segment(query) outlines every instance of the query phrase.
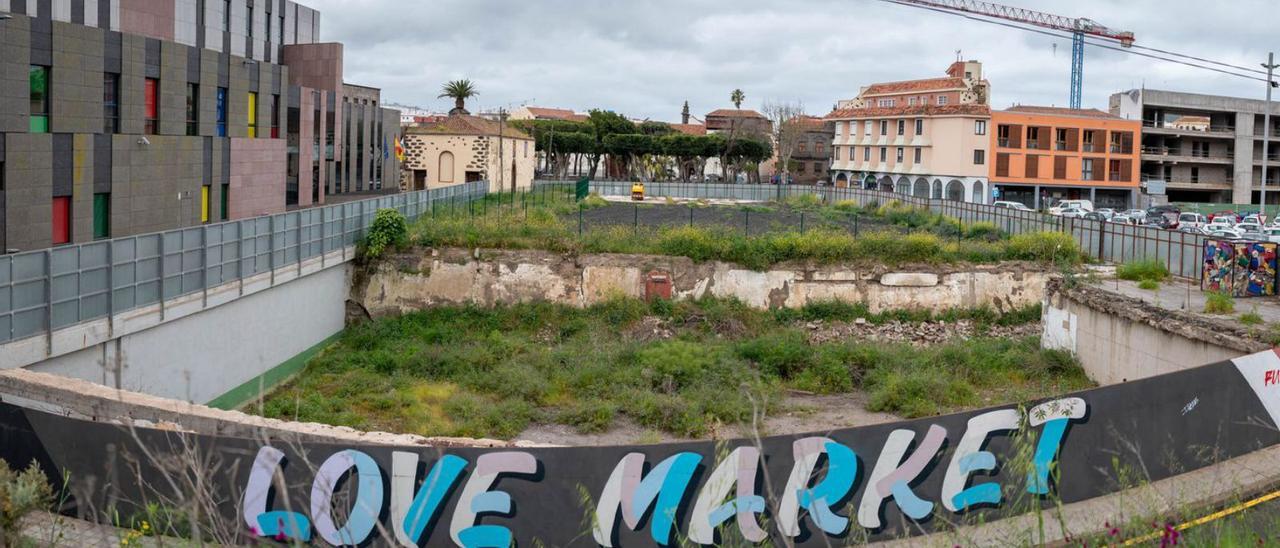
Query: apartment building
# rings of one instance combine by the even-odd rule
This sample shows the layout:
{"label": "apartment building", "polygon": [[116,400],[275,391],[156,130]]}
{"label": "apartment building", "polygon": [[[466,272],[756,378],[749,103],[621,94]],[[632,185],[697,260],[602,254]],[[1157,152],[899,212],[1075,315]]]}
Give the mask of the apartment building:
{"label": "apartment building", "polygon": [[1089,199],[1098,207],[1127,208],[1136,206],[1139,183],[1140,152],[1136,144],[1141,142],[1142,124],[1136,120],[1126,120],[1099,110],[1032,106],[1017,106],[992,113],[991,149],[995,157],[990,170],[990,180],[1000,200],[1020,202],[1037,210],[1061,199]]}
{"label": "apartment building", "polygon": [[[1265,101],[1231,97],[1148,89],[1136,89],[1113,94],[1110,99],[1110,112],[1120,117],[1141,122],[1143,127],[1141,145],[1141,178],[1145,186],[1158,192],[1163,185],[1169,201],[1247,204],[1259,202],[1261,190]],[[1280,181],[1280,103],[1271,106],[1271,145],[1267,153],[1269,190]],[[1280,203],[1280,193],[1269,193],[1267,203]]]}
{"label": "apartment building", "polygon": [[0,44],[0,246],[0,252],[35,249],[285,211],[288,206],[323,202],[324,186],[299,193],[326,179],[320,152],[327,134],[330,145],[341,147],[341,44],[318,44],[320,13],[289,0],[0,0]]}
{"label": "apartment building", "polygon": [[831,160],[831,146],[833,138],[832,124],[821,118],[810,116],[802,116],[798,121],[802,130],[792,155],[789,171],[794,183],[813,184],[819,181],[829,181],[829,171]]}
{"label": "apartment building", "polygon": [[982,76],[982,65],[976,61],[957,61],[947,68],[945,77],[873,84],[862,88],[857,98],[839,102],[826,119],[834,123],[833,152],[831,175],[836,186],[859,186],[919,196],[986,203],[990,201],[988,158],[990,145],[988,126],[990,122],[989,84]]}

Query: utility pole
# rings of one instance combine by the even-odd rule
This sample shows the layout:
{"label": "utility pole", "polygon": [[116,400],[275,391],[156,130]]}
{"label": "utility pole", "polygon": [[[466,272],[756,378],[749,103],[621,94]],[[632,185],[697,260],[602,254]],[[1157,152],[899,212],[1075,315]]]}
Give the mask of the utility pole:
{"label": "utility pole", "polygon": [[1272,101],[1272,88],[1278,85],[1272,78],[1274,69],[1280,66],[1274,63],[1274,52],[1269,52],[1268,61],[1261,66],[1267,69],[1266,88],[1266,101],[1264,107],[1264,120],[1261,169],[1262,169],[1261,180],[1260,213],[1264,220],[1266,217],[1266,194],[1268,178],[1268,158],[1271,129],[1270,116]]}

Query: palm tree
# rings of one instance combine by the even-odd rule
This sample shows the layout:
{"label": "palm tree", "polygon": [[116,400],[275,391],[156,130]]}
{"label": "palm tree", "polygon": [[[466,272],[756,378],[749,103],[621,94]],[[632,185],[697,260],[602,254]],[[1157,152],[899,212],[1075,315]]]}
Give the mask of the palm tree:
{"label": "palm tree", "polygon": [[442,92],[437,98],[454,98],[456,107],[449,112],[450,115],[459,114],[470,114],[465,108],[465,100],[478,95],[478,92],[473,82],[468,79],[454,80],[447,83],[442,87]]}
{"label": "palm tree", "polygon": [[741,110],[741,103],[745,101],[745,96],[744,92],[740,89],[736,89],[732,91],[730,99],[733,104],[735,105],[735,109]]}

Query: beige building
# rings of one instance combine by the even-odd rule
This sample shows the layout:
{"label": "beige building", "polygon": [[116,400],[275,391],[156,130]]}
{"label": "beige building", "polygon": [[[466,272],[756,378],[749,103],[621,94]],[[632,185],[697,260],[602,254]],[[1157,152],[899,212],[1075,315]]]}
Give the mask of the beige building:
{"label": "beige building", "polygon": [[513,188],[526,189],[532,186],[536,161],[534,139],[511,126],[469,115],[451,115],[438,122],[404,129],[403,143],[405,154],[401,175],[401,187],[406,190],[417,190],[447,186],[488,179],[491,191],[509,191]]}
{"label": "beige building", "polygon": [[857,98],[841,102],[825,119],[834,123],[831,176],[836,186],[858,186],[919,196],[985,203],[990,202],[989,169],[989,84],[982,76],[980,62],[959,60],[948,68],[946,77],[874,84],[863,88]]}

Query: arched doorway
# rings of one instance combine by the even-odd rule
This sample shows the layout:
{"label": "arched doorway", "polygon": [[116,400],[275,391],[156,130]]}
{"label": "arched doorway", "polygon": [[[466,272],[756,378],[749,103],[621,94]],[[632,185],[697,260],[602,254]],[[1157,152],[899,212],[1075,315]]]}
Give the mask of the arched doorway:
{"label": "arched doorway", "polygon": [[885,192],[893,192],[893,183],[891,177],[885,176],[879,179],[879,186],[878,190]]}
{"label": "arched doorway", "polygon": [[895,185],[895,192],[899,194],[908,195],[911,193],[911,184],[909,180],[905,177],[900,177],[897,181]]}
{"label": "arched doorway", "polygon": [[934,199],[942,199],[943,195],[943,188],[942,184],[940,180],[935,179],[932,184],[932,192],[931,197]]}
{"label": "arched doorway", "polygon": [[848,177],[846,173],[839,173],[836,177],[835,182],[835,186],[838,188],[848,188]]}
{"label": "arched doorway", "polygon": [[912,194],[917,197],[928,198],[930,194],[930,186],[927,180],[923,178],[919,178],[914,182],[913,192]]}
{"label": "arched doorway", "polygon": [[981,204],[986,203],[985,185],[980,181],[974,181],[972,189],[972,202]]}
{"label": "arched doorway", "polygon": [[454,183],[454,156],[452,152],[448,151],[444,151],[439,155],[438,162],[438,168],[437,172],[440,183]]}
{"label": "arched doorway", "polygon": [[954,201],[964,201],[965,188],[962,182],[957,180],[950,180],[946,186],[946,199]]}

